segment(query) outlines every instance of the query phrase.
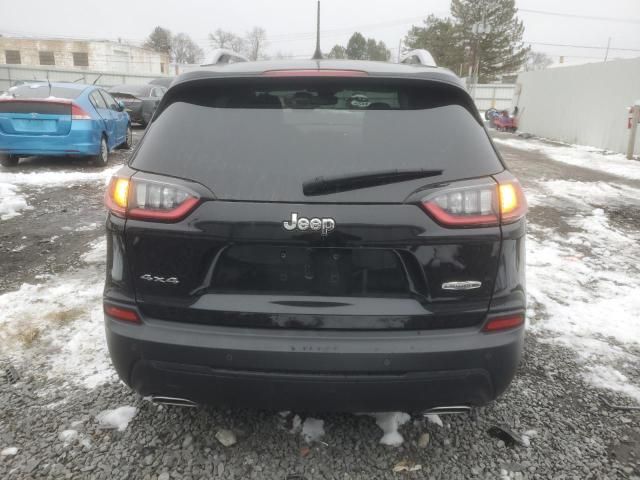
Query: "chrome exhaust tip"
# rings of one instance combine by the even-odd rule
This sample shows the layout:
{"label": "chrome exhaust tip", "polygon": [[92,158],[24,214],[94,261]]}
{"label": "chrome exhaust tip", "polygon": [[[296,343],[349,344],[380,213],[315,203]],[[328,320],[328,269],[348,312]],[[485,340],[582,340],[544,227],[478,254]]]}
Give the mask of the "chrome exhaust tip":
{"label": "chrome exhaust tip", "polygon": [[192,408],[198,407],[196,403],[190,400],[178,397],[160,396],[153,395],[148,398],[154,403],[161,405],[167,405],[178,406]]}
{"label": "chrome exhaust tip", "polygon": [[469,406],[463,405],[456,405],[454,406],[447,406],[435,407],[426,410],[422,412],[423,416],[432,415],[451,415],[458,414],[471,413],[473,409]]}

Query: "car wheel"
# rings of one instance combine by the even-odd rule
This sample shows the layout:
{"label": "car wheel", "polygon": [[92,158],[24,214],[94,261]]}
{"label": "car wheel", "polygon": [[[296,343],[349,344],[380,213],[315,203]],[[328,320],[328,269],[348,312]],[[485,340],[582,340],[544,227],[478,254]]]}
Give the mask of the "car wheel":
{"label": "car wheel", "polygon": [[14,155],[1,155],[0,158],[0,164],[4,167],[13,167],[17,166],[19,161],[19,157]]}
{"label": "car wheel", "polygon": [[122,144],[122,148],[126,149],[130,149],[132,146],[132,142],[133,134],[131,125],[130,123],[127,127],[126,135],[124,143]]}
{"label": "car wheel", "polygon": [[93,165],[101,167],[107,166],[108,162],[108,154],[109,156],[107,141],[104,135],[101,139],[99,153],[92,157],[91,161]]}

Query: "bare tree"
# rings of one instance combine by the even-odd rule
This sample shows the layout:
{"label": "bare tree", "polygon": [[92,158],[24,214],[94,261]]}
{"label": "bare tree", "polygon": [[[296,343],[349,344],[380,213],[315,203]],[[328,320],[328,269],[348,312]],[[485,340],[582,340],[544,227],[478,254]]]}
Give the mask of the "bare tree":
{"label": "bare tree", "polygon": [[175,62],[178,63],[192,64],[200,62],[204,56],[203,50],[185,33],[178,33],[173,37],[171,47],[172,56]]}
{"label": "bare tree", "polygon": [[553,61],[551,57],[544,53],[540,52],[529,51],[526,56],[525,61],[524,67],[525,71],[540,70],[545,69],[552,65]]}
{"label": "bare tree", "polygon": [[266,31],[262,28],[257,26],[247,33],[245,38],[246,42],[246,54],[250,60],[257,60],[265,57],[265,51],[267,44],[267,40]]}
{"label": "bare tree", "polygon": [[213,48],[221,48],[219,49],[228,48],[232,48],[232,42],[238,37],[232,32],[223,30],[219,28],[213,33],[209,33],[209,40]]}

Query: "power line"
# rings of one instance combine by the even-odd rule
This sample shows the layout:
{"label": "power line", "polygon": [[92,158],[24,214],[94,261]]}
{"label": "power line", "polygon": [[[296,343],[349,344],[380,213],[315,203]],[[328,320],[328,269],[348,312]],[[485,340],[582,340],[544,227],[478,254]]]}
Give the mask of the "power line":
{"label": "power line", "polygon": [[518,8],[518,12],[522,12],[529,13],[545,15],[565,17],[591,20],[600,21],[605,21],[616,22],[629,23],[640,24],[640,19],[634,19],[618,17],[610,17],[592,16],[576,14],[565,13],[559,12],[554,12],[539,10],[532,9]]}
{"label": "power line", "polygon": [[[560,47],[564,47],[584,49],[589,49],[606,50],[607,46],[580,45],[572,44],[546,43],[548,42],[537,42],[523,41],[523,43],[534,45],[549,46]],[[609,50],[622,51],[636,52],[640,52],[640,49],[626,48],[619,48],[609,47]]]}

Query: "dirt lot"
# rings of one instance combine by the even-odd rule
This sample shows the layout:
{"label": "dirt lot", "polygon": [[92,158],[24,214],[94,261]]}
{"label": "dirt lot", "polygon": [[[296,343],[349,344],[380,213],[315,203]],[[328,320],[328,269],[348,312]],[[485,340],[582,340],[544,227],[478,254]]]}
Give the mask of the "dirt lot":
{"label": "dirt lot", "polygon": [[[17,206],[23,199],[28,206],[0,221],[0,359],[5,374],[0,378],[0,479],[58,478],[139,479],[199,478],[332,479],[425,478],[611,479],[640,477],[640,300],[640,177],[615,175],[552,159],[559,152],[575,153],[572,147],[533,148],[531,143],[509,134],[496,134],[497,144],[507,163],[523,183],[530,202],[528,253],[529,323],[525,354],[517,377],[505,395],[473,416],[441,417],[442,424],[415,416],[399,428],[405,442],[396,448],[379,444],[382,433],[371,416],[308,414],[226,410],[209,408],[187,409],[159,407],[135,396],[116,379],[110,367],[101,326],[100,298],[104,255],[102,199],[105,181],[129,153],[116,153],[103,171],[74,160],[30,159],[11,171],[0,168],[0,181],[11,185]],[[296,425],[309,416],[324,420],[324,435],[308,444]],[[117,422],[123,429],[110,428],[101,412],[128,406],[135,408],[116,411],[123,417],[132,416],[130,423]],[[215,436],[222,429],[233,431],[238,443],[225,448]],[[391,469],[402,461],[416,471],[396,473]],[[514,442],[494,427],[508,427],[518,439]],[[10,381],[9,366],[20,376],[17,382]],[[610,405],[628,406],[637,410],[615,408]]]}

